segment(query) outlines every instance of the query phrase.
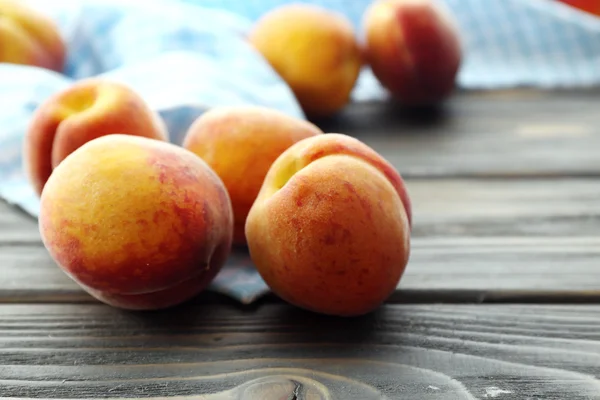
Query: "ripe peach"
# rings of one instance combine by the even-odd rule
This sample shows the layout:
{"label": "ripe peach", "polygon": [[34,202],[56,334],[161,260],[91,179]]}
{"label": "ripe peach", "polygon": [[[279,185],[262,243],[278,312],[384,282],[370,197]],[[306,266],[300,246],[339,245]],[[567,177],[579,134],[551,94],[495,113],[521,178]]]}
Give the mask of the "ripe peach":
{"label": "ripe peach", "polygon": [[354,30],[350,22],[342,15],[315,5],[301,4],[291,4],[281,6],[269,12],[258,20],[248,39],[289,86],[306,114],[312,117],[326,116],[334,113],[347,104],[362,66],[362,53],[356,39]]}
{"label": "ripe peach", "polygon": [[425,105],[440,102],[452,93],[461,61],[461,45],[457,26],[450,13],[432,0],[376,0],[365,12],[363,23],[365,35],[365,51],[367,60],[375,76],[390,93],[400,101],[408,105]]}
{"label": "ripe peach", "polygon": [[363,142],[342,134],[325,134],[302,140],[286,150],[271,166],[260,192],[248,216],[245,229],[251,257],[263,279],[276,295],[296,306],[320,313],[342,316],[350,316],[368,313],[376,308],[393,292],[402,276],[409,258],[411,209],[409,197],[402,179],[394,167]]}
{"label": "ripe peach", "polygon": [[182,145],[202,158],[223,180],[232,201],[234,216],[234,244],[246,244],[244,230],[247,215],[258,194],[268,170],[277,157],[290,146],[302,139],[322,133],[323,132],[312,123],[288,116],[276,110],[255,106],[216,107],[201,116],[190,126]]}
{"label": "ripe peach", "polygon": [[60,73],[64,66],[66,54],[66,46],[54,21],[31,7],[14,0],[0,0],[0,62],[36,66],[52,70]]}
{"label": "ripe peach", "polygon": [[90,140],[109,134],[119,133],[146,137],[164,141],[168,140],[168,134],[164,123],[158,114],[151,110],[142,98],[130,88],[120,83],[106,81],[98,78],[89,78],[75,83],[64,90],[52,96],[39,106],[34,113],[24,140],[24,168],[37,194],[41,194],[44,185],[53,171],[65,157]]}
{"label": "ripe peach", "polygon": [[52,257],[63,270],[94,297],[115,307],[131,309],[155,309],[169,307],[185,301],[203,290],[219,272],[229,253],[232,241],[233,218],[230,200],[222,181],[198,156],[176,145],[143,137],[118,134],[111,134],[89,141],[67,156],[50,177],[41,195],[39,225],[43,242]]}

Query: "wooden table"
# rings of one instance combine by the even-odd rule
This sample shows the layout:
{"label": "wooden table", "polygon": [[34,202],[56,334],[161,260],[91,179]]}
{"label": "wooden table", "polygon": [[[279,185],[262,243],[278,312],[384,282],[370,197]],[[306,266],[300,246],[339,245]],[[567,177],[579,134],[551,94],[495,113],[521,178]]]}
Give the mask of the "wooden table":
{"label": "wooden table", "polygon": [[411,400],[494,399],[600,399],[600,125],[600,93],[519,91],[456,95],[443,110],[409,113],[383,104],[351,105],[338,119],[320,123],[323,129],[356,135],[389,159],[406,177],[415,208],[412,257],[397,292],[375,313],[355,319],[332,318],[304,312],[268,296],[246,307],[214,293],[205,293],[187,304],[168,311],[145,313],[123,312],[95,302],[58,270],[42,247],[35,220],[0,202],[0,398],[81,399],[85,398],[270,399],[407,399]]}

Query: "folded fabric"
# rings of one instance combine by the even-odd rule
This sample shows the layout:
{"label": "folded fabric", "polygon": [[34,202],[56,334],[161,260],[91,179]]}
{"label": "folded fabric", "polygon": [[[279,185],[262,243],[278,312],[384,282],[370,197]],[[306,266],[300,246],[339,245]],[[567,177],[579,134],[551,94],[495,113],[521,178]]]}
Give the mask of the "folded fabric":
{"label": "folded fabric", "polygon": [[[34,67],[0,64],[0,197],[26,211],[33,217],[38,217],[39,202],[23,173],[21,154],[24,135],[33,112],[40,103],[77,80],[94,76],[105,77],[126,83],[143,96],[166,122],[172,141],[179,144],[189,124],[208,109],[220,105],[253,104],[274,108],[300,119],[304,116],[290,89],[266,62],[245,40],[245,35],[255,21],[269,9],[287,2],[283,0],[71,0],[22,0],[51,16],[57,23],[68,46],[68,61],[63,75]],[[458,77],[458,85],[463,89],[508,87],[524,85],[542,87],[579,86],[600,83],[600,20],[551,0],[441,0],[457,18],[464,42],[464,61]],[[211,288],[246,303],[269,291],[246,255],[233,254],[226,267],[213,282]],[[355,26],[359,37],[362,15],[370,0],[305,0],[344,13]],[[361,75],[353,93],[354,101],[380,99],[388,96],[366,68]]]}

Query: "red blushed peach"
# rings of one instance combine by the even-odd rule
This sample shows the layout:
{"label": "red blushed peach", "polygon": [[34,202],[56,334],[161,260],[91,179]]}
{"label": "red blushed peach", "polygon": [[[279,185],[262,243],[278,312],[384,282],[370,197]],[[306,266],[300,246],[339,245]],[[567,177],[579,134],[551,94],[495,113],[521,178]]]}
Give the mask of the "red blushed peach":
{"label": "red blushed peach", "polygon": [[190,298],[202,291],[218,273],[228,256],[232,242],[233,218],[230,199],[221,180],[207,164],[194,154],[176,145],[143,137],[115,134],[92,140],[78,148],[60,163],[48,180],[41,195],[39,225],[43,242],[58,266],[93,296],[102,301],[116,307],[134,309],[155,309],[173,306]]}
{"label": "red blushed peach", "polygon": [[184,139],[183,146],[203,159],[222,179],[231,198],[234,214],[234,243],[242,245],[246,243],[244,231],[246,217],[258,193],[269,168],[278,156],[290,146],[302,139],[320,134],[321,130],[311,123],[288,116],[276,110],[254,106],[217,107],[202,115],[191,125]]}
{"label": "red blushed peach", "polygon": [[168,135],[164,123],[158,114],[153,111],[140,96],[130,88],[120,83],[106,81],[96,78],[90,78],[78,82],[49,98],[37,108],[32,116],[30,125],[24,139],[24,169],[35,191],[39,195],[52,172],[64,158],[90,140],[109,134],[125,134],[167,141]]}
{"label": "red blushed peach", "polygon": [[591,14],[598,15],[600,16],[600,3],[596,0],[559,0],[566,4]]}
{"label": "red blushed peach", "polygon": [[363,22],[367,60],[375,76],[386,89],[400,101],[408,105],[425,105],[437,103],[448,97],[453,91],[462,56],[459,32],[456,23],[448,11],[432,0],[377,0],[366,11]]}
{"label": "red blushed peach", "polygon": [[60,73],[64,66],[66,54],[65,44],[56,25],[51,19],[30,7],[14,0],[0,0],[0,62],[36,66],[52,70]]}
{"label": "red blushed peach", "polygon": [[342,134],[326,134],[305,139],[288,148],[271,166],[258,196],[248,216],[245,229],[250,254],[259,272],[267,284],[279,297],[296,306],[320,313],[342,316],[352,316],[368,313],[382,304],[396,288],[408,262],[410,250],[410,201],[400,174],[390,164],[364,143]]}
{"label": "red blushed peach", "polygon": [[249,41],[266,59],[293,91],[305,113],[312,117],[328,116],[338,111],[348,103],[363,63],[361,49],[356,39],[353,25],[342,15],[318,6],[306,4],[287,4],[270,11],[257,22],[249,37]]}

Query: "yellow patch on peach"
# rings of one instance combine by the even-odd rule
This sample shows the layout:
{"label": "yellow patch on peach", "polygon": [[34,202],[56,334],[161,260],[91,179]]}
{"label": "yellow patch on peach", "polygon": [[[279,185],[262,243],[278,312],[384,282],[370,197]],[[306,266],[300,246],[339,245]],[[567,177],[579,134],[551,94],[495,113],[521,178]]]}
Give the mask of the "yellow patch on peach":
{"label": "yellow patch on peach", "polygon": [[350,22],[342,15],[314,5],[302,4],[292,4],[282,6],[269,12],[258,21],[250,35],[249,40],[286,82],[294,93],[306,114],[314,117],[331,115],[341,109],[348,102],[362,66],[362,51],[356,40],[354,30]]}
{"label": "yellow patch on peach", "polygon": [[274,162],[267,175],[258,197],[247,218],[246,233],[250,253],[258,271],[275,294],[293,305],[320,313],[344,316],[353,316],[371,312],[385,301],[394,290],[402,276],[408,261],[410,250],[410,224],[402,193],[406,194],[403,184],[394,186],[388,176],[395,175],[376,157],[371,158],[369,147],[356,140],[342,134],[328,134],[302,140],[290,147]]}
{"label": "yellow patch on peach", "polygon": [[[233,222],[231,205],[226,189],[217,175],[199,158],[192,153],[175,145],[142,137],[115,134],[107,135],[84,144],[63,160],[50,177],[41,195],[39,225],[44,244],[53,258],[62,269],[92,295],[115,306],[126,308],[161,308],[176,304],[202,291],[211,281],[223,265],[231,247]],[[173,290],[188,285],[194,281],[194,286],[184,291]]]}
{"label": "yellow patch on peach", "polygon": [[291,117],[272,109],[254,106],[216,107],[201,116],[190,126],[183,142],[183,147],[191,151],[203,159],[222,179],[229,193],[233,207],[235,224],[234,231],[234,243],[239,244],[246,244],[244,232],[246,217],[258,194],[270,166],[280,154],[293,144],[305,138],[321,134],[321,130],[309,122]]}

